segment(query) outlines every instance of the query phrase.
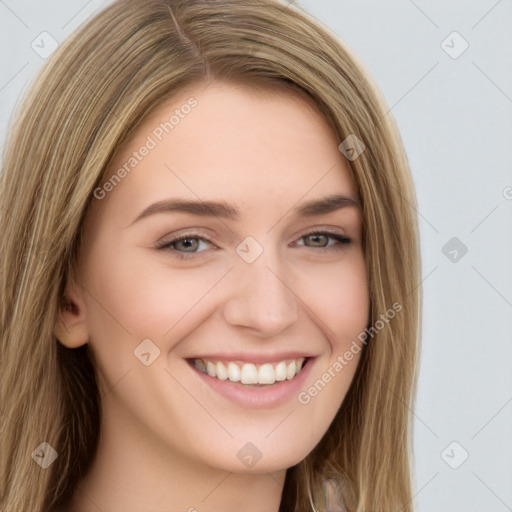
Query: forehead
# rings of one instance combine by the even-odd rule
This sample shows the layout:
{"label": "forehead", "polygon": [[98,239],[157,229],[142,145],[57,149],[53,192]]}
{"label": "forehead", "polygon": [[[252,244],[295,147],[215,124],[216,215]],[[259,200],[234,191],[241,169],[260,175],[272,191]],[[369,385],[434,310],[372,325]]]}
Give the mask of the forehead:
{"label": "forehead", "polygon": [[[118,201],[128,202],[134,208],[143,207],[142,202],[154,201],[171,196],[217,199],[227,196],[249,207],[256,198],[262,205],[266,201],[299,200],[310,193],[323,194],[341,193],[357,196],[357,190],[349,167],[338,149],[339,141],[311,98],[290,88],[277,89],[249,87],[245,85],[216,81],[209,85],[199,84],[184,91],[158,107],[125,144],[110,166],[102,182],[115,181],[103,202],[103,207]],[[123,178],[111,180],[120,174]]]}

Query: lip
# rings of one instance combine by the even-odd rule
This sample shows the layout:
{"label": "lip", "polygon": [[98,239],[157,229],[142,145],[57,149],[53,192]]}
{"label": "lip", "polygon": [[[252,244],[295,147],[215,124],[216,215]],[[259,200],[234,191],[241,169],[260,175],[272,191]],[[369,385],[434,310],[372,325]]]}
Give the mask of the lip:
{"label": "lip", "polygon": [[[217,393],[232,402],[242,407],[254,409],[261,409],[277,407],[296,397],[308,376],[317,357],[310,357],[306,361],[300,373],[292,379],[260,387],[251,387],[238,383],[233,383],[228,380],[223,381],[217,378],[203,373],[194,366],[193,359],[187,360],[190,367],[202,381]],[[274,362],[282,359],[268,359],[268,357],[261,362]],[[249,359],[248,355],[244,354],[244,360],[254,362],[254,359]],[[225,359],[235,361],[236,357],[231,354],[231,358]],[[215,358],[220,358],[218,353]],[[292,360],[293,357],[286,357]],[[205,355],[203,358],[209,359]]]}

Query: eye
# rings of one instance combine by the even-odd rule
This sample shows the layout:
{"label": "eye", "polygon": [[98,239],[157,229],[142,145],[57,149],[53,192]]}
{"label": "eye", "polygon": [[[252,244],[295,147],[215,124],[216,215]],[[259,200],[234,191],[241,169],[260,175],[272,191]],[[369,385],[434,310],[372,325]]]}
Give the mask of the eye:
{"label": "eye", "polygon": [[[208,239],[193,233],[188,233],[172,239],[163,241],[157,248],[159,250],[164,250],[170,253],[173,258],[180,259],[189,259],[193,258],[200,253],[205,252],[210,247],[217,247]],[[313,249],[321,249],[324,251],[332,251],[341,250],[342,246],[350,244],[352,240],[346,236],[333,232],[324,230],[311,232],[302,236],[299,240],[305,243],[297,243],[296,245]]]}
{"label": "eye", "polygon": [[300,238],[306,242],[310,242],[309,246],[307,243],[297,245],[303,245],[310,248],[316,248],[332,250],[339,250],[341,245],[346,245],[352,243],[351,239],[341,234],[328,231],[317,231],[306,234]]}
{"label": "eye", "polygon": [[[157,247],[157,249],[169,251],[173,257],[180,259],[192,258],[194,254],[202,252],[206,249],[203,245],[213,245],[212,242],[205,238],[194,234],[185,234],[169,241],[165,241]],[[202,246],[202,250],[198,250],[201,248]]]}

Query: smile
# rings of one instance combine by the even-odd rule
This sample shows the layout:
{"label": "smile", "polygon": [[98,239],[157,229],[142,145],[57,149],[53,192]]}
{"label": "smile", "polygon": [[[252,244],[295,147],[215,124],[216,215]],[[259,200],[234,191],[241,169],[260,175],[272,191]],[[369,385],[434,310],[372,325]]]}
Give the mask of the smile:
{"label": "smile", "polygon": [[238,383],[246,385],[270,385],[287,380],[291,380],[301,372],[306,358],[302,357],[297,359],[285,360],[273,363],[256,364],[251,362],[235,361],[226,362],[203,359],[194,359],[193,363],[196,368],[203,373],[223,381],[229,380],[234,383]]}

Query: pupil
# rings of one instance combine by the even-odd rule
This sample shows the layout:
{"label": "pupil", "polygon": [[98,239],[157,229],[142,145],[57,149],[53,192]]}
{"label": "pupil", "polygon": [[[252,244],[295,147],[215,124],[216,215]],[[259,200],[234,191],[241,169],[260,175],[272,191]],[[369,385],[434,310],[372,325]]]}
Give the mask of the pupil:
{"label": "pupil", "polygon": [[197,249],[198,241],[197,239],[189,238],[181,240],[175,243],[177,244],[182,244],[182,248],[186,250],[188,250],[188,252],[193,252]]}
{"label": "pupil", "polygon": [[327,239],[326,235],[320,234],[316,234],[314,235],[310,235],[310,238],[313,243],[313,245],[323,247],[327,244]]}

